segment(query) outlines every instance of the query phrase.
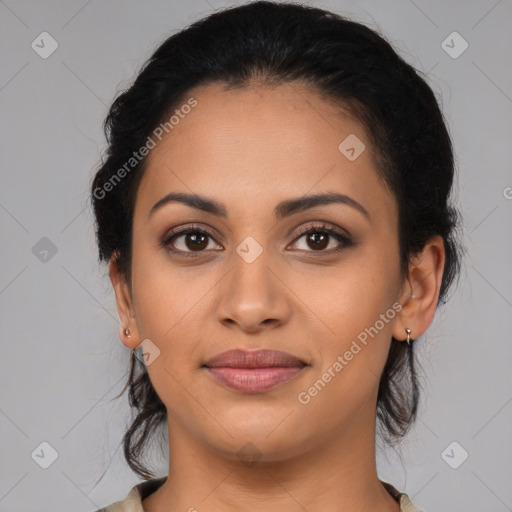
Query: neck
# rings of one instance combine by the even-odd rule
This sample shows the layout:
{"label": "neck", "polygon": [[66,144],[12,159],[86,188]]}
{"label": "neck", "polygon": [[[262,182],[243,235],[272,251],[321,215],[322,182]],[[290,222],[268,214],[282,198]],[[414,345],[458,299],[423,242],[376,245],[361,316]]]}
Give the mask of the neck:
{"label": "neck", "polygon": [[315,439],[311,440],[311,447],[298,454],[274,460],[241,461],[235,454],[222,454],[193,437],[177,423],[168,420],[169,436],[169,467],[168,478],[159,489],[143,501],[144,512],[206,511],[211,512],[266,512],[271,509],[287,512],[324,510],[350,512],[399,512],[399,505],[383,487],[377,475],[375,459],[375,413],[372,417],[362,418],[351,423],[351,427],[342,435],[335,433],[321,444]]}

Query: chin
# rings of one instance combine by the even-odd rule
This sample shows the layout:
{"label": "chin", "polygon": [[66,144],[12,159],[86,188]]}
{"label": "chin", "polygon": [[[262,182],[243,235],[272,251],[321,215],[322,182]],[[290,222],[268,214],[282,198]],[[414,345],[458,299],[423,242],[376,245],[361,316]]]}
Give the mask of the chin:
{"label": "chin", "polygon": [[314,447],[316,437],[318,443],[318,431],[311,425],[311,431],[307,431],[307,423],[283,407],[276,407],[273,416],[266,415],[260,410],[259,414],[250,415],[244,412],[242,417],[237,411],[238,418],[232,415],[216,417],[220,424],[226,426],[226,431],[216,423],[214,430],[219,436],[212,437],[212,425],[205,428],[205,442],[225,457],[233,460],[270,462],[281,461],[295,457]]}

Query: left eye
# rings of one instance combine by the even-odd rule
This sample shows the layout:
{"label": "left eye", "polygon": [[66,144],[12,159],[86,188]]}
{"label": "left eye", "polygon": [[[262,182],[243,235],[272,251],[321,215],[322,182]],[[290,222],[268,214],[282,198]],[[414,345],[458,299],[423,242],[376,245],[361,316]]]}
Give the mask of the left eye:
{"label": "left eye", "polygon": [[[297,241],[304,239],[305,247],[299,249],[301,250],[317,252],[337,252],[341,250],[345,247],[350,247],[352,244],[351,239],[347,236],[337,231],[330,228],[324,227],[322,228],[314,227],[306,230],[295,240]],[[331,250],[326,251],[334,240],[339,244],[334,243],[334,250],[330,247]]]}

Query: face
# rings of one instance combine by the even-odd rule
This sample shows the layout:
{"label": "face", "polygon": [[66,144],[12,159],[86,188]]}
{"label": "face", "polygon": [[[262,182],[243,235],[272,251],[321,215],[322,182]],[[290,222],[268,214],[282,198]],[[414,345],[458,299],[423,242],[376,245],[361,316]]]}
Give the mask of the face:
{"label": "face", "polygon": [[[398,213],[395,199],[378,177],[369,140],[362,125],[301,85],[289,84],[274,88],[256,87],[242,91],[223,91],[220,85],[204,86],[189,92],[198,102],[149,153],[147,168],[137,193],[133,223],[132,302],[128,304],[132,349],[145,340],[152,360],[147,367],[153,386],[168,410],[169,429],[234,458],[248,441],[268,460],[288,458],[362,429],[372,430],[379,378],[386,360],[392,335],[404,340],[404,327],[399,318],[401,284],[398,247]],[[269,349],[283,352],[301,363],[287,368],[260,369],[208,368],[203,365],[213,357],[231,349]],[[169,193],[195,195],[215,204],[201,208],[176,200],[162,201]],[[300,203],[296,201],[329,193],[331,201]]]}

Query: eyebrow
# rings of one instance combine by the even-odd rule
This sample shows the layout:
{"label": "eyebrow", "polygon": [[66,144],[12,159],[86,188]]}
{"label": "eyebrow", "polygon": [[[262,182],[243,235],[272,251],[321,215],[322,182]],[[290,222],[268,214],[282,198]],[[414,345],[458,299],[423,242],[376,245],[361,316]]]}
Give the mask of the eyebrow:
{"label": "eyebrow", "polygon": [[[330,192],[327,193],[305,196],[286,200],[279,203],[274,209],[274,217],[278,220],[282,219],[296,213],[302,212],[317,206],[339,203],[352,207],[364,215],[370,221],[371,219],[368,210],[358,202],[349,196],[342,194]],[[227,210],[223,204],[207,197],[194,194],[172,192],[168,194],[155,203],[149,212],[148,217],[150,217],[164,206],[170,203],[181,203],[202,211],[224,218],[228,218]]]}

